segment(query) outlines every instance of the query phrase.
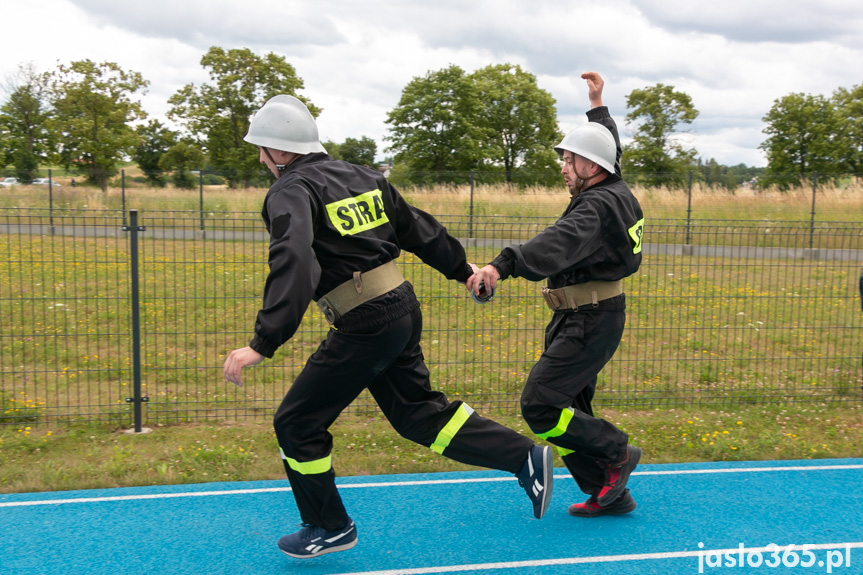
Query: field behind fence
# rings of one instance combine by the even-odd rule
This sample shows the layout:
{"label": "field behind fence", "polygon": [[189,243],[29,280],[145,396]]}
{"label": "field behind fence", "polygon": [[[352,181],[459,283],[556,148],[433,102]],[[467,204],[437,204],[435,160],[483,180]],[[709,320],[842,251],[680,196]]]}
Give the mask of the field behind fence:
{"label": "field behind fence", "polygon": [[[252,211],[143,209],[133,231],[129,212],[118,209],[9,207],[0,210],[0,423],[83,421],[130,425],[136,407],[145,423],[269,417],[297,372],[326,333],[327,325],[312,304],[297,335],[270,360],[246,371],[243,389],[224,382],[220,370],[227,352],[248,342],[267,272],[267,237],[258,214]],[[805,201],[789,202],[800,218],[757,217],[747,199],[736,209],[752,218],[690,218],[671,194],[650,200],[669,209],[647,209],[643,268],[625,282],[628,309],[627,330],[619,351],[600,376],[599,404],[628,408],[699,404],[718,405],[797,401],[841,402],[861,400],[861,313],[857,284],[863,255],[860,198],[835,200],[845,211],[834,222],[811,218]],[[517,411],[520,388],[542,349],[543,331],[550,314],[539,293],[539,284],[516,279],[504,282],[491,304],[477,306],[460,287],[405,252],[399,260],[403,273],[416,287],[425,315],[423,347],[435,387],[475,405]],[[453,235],[464,241],[470,260],[485,264],[504,246],[528,239],[555,220],[540,208],[544,203],[564,207],[560,195],[513,198],[513,208],[465,210],[465,194],[412,195],[413,200],[435,214],[447,208],[472,215],[438,215]],[[371,399],[362,395],[349,410],[359,413],[375,410]]]}

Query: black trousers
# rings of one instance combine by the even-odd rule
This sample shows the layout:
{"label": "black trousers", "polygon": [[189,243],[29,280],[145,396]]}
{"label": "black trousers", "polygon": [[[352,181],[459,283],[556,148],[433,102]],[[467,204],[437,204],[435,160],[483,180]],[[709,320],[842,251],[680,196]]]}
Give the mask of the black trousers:
{"label": "black trousers", "polygon": [[442,392],[432,390],[420,345],[422,316],[411,286],[407,282],[399,288],[348,313],[327,336],[310,358],[286,395],[274,418],[274,426],[290,483],[303,522],[334,531],[346,523],[348,516],[335,485],[335,472],[330,462],[333,440],[328,430],[338,415],[367,387],[384,414],[399,434],[459,462],[516,473],[520,470],[534,442],[525,436],[480,416],[460,401],[450,402]]}
{"label": "black trousers", "polygon": [[625,458],[628,435],[609,422],[594,416],[591,404],[595,392],[598,374],[614,354],[622,337],[625,321],[625,296],[621,295],[599,303],[598,309],[589,308],[555,313],[546,330],[544,352],[530,373],[522,394],[521,407],[525,420],[533,431],[557,447],[563,461],[583,492],[593,495],[598,494],[604,483],[608,466]]}

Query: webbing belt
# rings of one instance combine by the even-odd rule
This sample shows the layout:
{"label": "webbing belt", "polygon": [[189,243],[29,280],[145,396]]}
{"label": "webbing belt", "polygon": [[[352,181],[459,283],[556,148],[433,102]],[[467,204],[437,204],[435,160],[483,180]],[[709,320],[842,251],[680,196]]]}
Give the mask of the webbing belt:
{"label": "webbing belt", "polygon": [[318,300],[317,304],[330,325],[338,319],[352,309],[364,303],[382,295],[401,285],[405,280],[394,261],[391,261],[364,273],[357,271],[353,272],[353,278],[336,287]]}
{"label": "webbing belt", "polygon": [[542,288],[542,294],[549,308],[555,311],[563,309],[572,309],[577,311],[580,307],[589,305],[596,307],[599,302],[616,296],[623,293],[622,280],[610,281],[592,281],[580,284],[571,285],[556,289]]}

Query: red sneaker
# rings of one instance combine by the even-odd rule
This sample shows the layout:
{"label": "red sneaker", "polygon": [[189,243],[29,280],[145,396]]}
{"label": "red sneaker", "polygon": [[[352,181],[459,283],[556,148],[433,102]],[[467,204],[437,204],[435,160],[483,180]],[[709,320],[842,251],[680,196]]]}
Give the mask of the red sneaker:
{"label": "red sneaker", "polygon": [[593,495],[586,502],[571,505],[568,510],[569,515],[579,517],[595,517],[609,514],[614,515],[629,513],[635,509],[637,505],[633,498],[632,498],[628,489],[626,489],[622,496],[609,505],[603,506],[599,504]]}
{"label": "red sneaker", "polygon": [[597,498],[598,505],[606,506],[620,497],[626,487],[629,476],[636,467],[640,459],[642,451],[639,447],[627,446],[627,454],[625,459],[621,462],[610,467],[607,474],[607,481],[601,490]]}

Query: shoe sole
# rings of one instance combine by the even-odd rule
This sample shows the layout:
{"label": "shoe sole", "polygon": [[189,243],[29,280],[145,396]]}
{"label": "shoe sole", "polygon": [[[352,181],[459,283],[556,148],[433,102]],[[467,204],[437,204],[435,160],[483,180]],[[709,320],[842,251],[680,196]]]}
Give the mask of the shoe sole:
{"label": "shoe sole", "polygon": [[571,507],[568,511],[570,516],[588,518],[597,517],[605,515],[618,515],[630,513],[637,507],[637,503],[633,500],[631,504],[615,509],[609,509],[597,512],[587,513],[573,512]]}
{"label": "shoe sole", "polygon": [[642,449],[637,447],[633,447],[633,451],[631,455],[632,462],[624,468],[629,470],[622,474],[618,481],[618,485],[603,496],[598,498],[597,502],[601,505],[605,502],[606,505],[615,500],[622,494],[628,482],[630,476],[637,466],[640,460],[642,453]]}
{"label": "shoe sole", "polygon": [[326,548],[314,554],[295,554],[280,548],[281,551],[287,555],[295,558],[302,559],[318,557],[325,554],[347,550],[356,546],[358,539],[354,539],[353,541],[343,545]]}
{"label": "shoe sole", "polygon": [[539,514],[535,515],[537,519],[541,519],[546,512],[550,504],[553,490],[553,453],[550,447],[546,446],[543,446],[543,456],[545,460],[543,480],[545,488],[543,492],[543,497],[541,502]]}

